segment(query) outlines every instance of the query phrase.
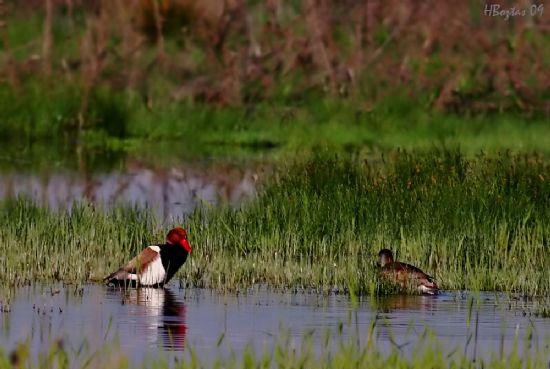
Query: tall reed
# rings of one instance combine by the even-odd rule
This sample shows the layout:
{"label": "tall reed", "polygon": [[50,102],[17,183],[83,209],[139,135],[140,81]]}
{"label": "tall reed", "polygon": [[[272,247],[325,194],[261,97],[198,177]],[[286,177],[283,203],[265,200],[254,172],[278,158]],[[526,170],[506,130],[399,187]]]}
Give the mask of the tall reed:
{"label": "tall reed", "polygon": [[[415,264],[436,277],[444,288],[466,288],[544,293],[548,291],[549,266],[548,245],[550,230],[548,225],[550,193],[548,163],[536,155],[516,156],[504,153],[494,158],[483,156],[468,160],[457,151],[421,153],[400,152],[378,163],[324,154],[292,166],[275,177],[257,198],[237,209],[200,209],[188,222],[206,258],[196,262],[204,278],[223,288],[225,278],[286,285],[316,286],[325,288],[345,286],[349,276],[356,278],[361,290],[367,290],[373,281],[375,256],[379,249],[386,247],[393,249],[399,259]],[[210,261],[200,266],[202,260]],[[221,270],[231,271],[228,275]]]}

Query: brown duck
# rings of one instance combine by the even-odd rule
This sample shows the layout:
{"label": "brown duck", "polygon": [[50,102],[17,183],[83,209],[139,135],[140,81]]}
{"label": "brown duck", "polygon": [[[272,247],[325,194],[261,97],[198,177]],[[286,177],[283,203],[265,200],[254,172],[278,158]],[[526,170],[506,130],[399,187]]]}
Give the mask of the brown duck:
{"label": "brown duck", "polygon": [[421,293],[433,295],[439,293],[439,288],[432,278],[416,267],[405,263],[394,261],[393,254],[389,249],[382,249],[378,255],[381,275],[397,284],[403,288],[409,288],[416,289]]}

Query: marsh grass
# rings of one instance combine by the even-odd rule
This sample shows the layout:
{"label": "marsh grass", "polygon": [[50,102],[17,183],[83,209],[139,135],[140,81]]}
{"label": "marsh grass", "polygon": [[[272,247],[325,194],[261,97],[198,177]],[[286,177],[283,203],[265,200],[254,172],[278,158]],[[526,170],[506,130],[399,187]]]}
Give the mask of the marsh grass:
{"label": "marsh grass", "polygon": [[[533,295],[548,294],[550,287],[548,242],[550,234],[550,195],[548,161],[536,154],[519,156],[508,153],[492,156],[465,157],[459,151],[399,152],[375,160],[323,152],[280,169],[263,185],[258,196],[235,208],[202,206],[186,219],[172,222],[182,224],[188,229],[194,253],[178,274],[186,284],[222,289],[235,289],[261,283],[281,288],[310,288],[325,292],[354,290],[358,293],[391,293],[394,289],[379,280],[375,264],[377,251],[384,247],[393,249],[398,259],[416,265],[436,278],[443,289],[505,290]],[[145,245],[162,241],[169,224],[163,224],[147,211],[120,206],[108,211],[89,205],[78,205],[67,211],[56,212],[24,200],[4,201],[0,207],[0,253],[5,270],[0,276],[3,283],[14,284],[40,280],[59,280],[71,282],[99,279],[129,259]]]}
{"label": "marsh grass", "polygon": [[[384,247],[394,249],[398,259],[417,265],[436,278],[443,288],[520,291],[542,295],[548,291],[548,228],[550,189],[548,182],[548,163],[535,155],[517,156],[505,154],[494,157],[481,156],[468,160],[458,150],[417,154],[399,152],[379,163],[372,163],[359,158],[350,159],[323,154],[287,169],[278,175],[256,199],[236,210],[224,209],[200,210],[188,221],[197,237],[206,237],[201,243],[201,251],[214,260],[214,255],[226,254],[213,269],[204,265],[206,276],[222,270],[231,270],[229,277],[249,276],[248,281],[326,288],[347,286],[351,279],[361,292],[368,292],[370,283],[376,283],[374,264],[377,251]],[[229,276],[224,273],[211,280],[223,280]]]}

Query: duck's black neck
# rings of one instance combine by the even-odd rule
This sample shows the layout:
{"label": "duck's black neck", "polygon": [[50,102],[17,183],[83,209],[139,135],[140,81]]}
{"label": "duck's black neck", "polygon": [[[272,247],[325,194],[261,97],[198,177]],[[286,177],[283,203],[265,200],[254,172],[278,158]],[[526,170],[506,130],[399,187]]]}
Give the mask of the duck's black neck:
{"label": "duck's black neck", "polygon": [[185,262],[187,258],[188,253],[183,247],[178,245],[165,244],[163,245],[159,245],[160,249],[160,254],[162,263],[164,268],[166,272],[165,282],[168,282]]}

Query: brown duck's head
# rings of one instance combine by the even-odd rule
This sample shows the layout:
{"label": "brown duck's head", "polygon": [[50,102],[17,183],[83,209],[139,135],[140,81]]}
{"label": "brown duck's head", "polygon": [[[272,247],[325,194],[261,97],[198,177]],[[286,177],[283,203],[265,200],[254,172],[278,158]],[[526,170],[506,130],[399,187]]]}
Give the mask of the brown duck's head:
{"label": "brown duck's head", "polygon": [[388,249],[383,249],[378,253],[379,261],[379,265],[382,267],[393,262],[394,260],[392,251]]}
{"label": "brown duck's head", "polygon": [[183,228],[177,227],[169,231],[166,238],[168,244],[176,245],[180,245],[189,253],[193,252],[192,251],[187,237],[187,233]]}

